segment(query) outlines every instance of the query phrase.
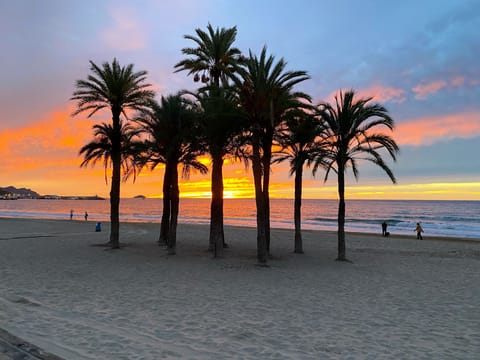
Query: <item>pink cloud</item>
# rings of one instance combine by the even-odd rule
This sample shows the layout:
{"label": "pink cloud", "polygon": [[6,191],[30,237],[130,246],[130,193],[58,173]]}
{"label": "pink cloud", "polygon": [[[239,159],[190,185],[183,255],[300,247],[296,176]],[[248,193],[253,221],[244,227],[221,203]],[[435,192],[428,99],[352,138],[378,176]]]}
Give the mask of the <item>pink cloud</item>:
{"label": "pink cloud", "polygon": [[412,89],[415,93],[415,98],[420,99],[426,99],[430,94],[438,92],[441,89],[447,86],[447,82],[443,80],[439,80],[428,83],[419,84]]}
{"label": "pink cloud", "polygon": [[403,103],[406,99],[404,90],[399,88],[389,87],[382,86],[382,85],[375,84],[367,88],[360,90],[359,93],[360,97],[373,97],[375,102],[386,102]]}
{"label": "pink cloud", "polygon": [[456,77],[451,79],[451,85],[455,87],[463,86],[465,83],[465,78],[462,76],[458,76]]}
{"label": "pink cloud", "polygon": [[457,138],[468,138],[480,136],[480,112],[468,112],[438,117],[430,117],[414,119],[410,121],[398,124],[394,131],[394,137],[399,145],[429,145],[439,141]]}
{"label": "pink cloud", "polygon": [[[373,97],[372,103],[375,102],[381,103],[386,102],[403,103],[406,99],[405,92],[403,89],[391,87],[386,87],[378,84],[374,84],[366,88],[359,90],[354,89],[356,93],[355,97],[358,99]],[[329,94],[329,95],[325,101],[329,102],[331,104],[335,104],[335,96],[339,96],[340,90],[337,90]],[[344,93],[349,89],[340,89]]]}
{"label": "pink cloud", "polygon": [[431,94],[436,93],[442,89],[451,89],[459,87],[470,86],[474,86],[478,84],[478,80],[472,79],[467,80],[462,76],[458,76],[445,80],[436,80],[429,83],[421,83],[416,86],[412,89],[415,94],[415,98],[421,100],[425,99]]}
{"label": "pink cloud", "polygon": [[102,36],[105,43],[111,48],[118,50],[135,50],[142,49],[146,46],[145,33],[143,29],[142,29],[138,20],[134,18],[135,10],[130,8],[120,7],[116,5],[111,11],[111,16],[113,24],[108,24],[107,27]]}

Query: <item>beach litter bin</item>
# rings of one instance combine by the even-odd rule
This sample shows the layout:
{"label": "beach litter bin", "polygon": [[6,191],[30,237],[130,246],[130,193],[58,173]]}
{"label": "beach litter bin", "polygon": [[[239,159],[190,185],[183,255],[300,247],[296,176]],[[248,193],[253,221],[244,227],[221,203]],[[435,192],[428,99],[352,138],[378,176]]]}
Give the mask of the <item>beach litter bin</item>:
{"label": "beach litter bin", "polygon": [[99,222],[96,223],[95,231],[97,232],[101,232],[101,223]]}

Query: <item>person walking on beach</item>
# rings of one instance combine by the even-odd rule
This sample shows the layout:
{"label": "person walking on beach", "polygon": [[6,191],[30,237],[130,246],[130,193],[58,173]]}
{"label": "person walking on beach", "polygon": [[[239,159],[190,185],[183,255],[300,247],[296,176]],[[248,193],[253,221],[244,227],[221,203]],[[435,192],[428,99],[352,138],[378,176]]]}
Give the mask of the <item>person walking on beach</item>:
{"label": "person walking on beach", "polygon": [[85,221],[89,220],[88,219],[88,214],[86,211],[84,217],[85,217]]}
{"label": "person walking on beach", "polygon": [[73,215],[74,211],[72,208],[70,211],[70,220],[73,220]]}
{"label": "person walking on beach", "polygon": [[421,223],[417,223],[416,226],[415,230],[413,230],[417,232],[417,240],[423,240],[422,233],[423,231],[424,233],[424,231],[421,225],[419,224]]}
{"label": "person walking on beach", "polygon": [[384,221],[382,224],[382,236],[385,236],[383,237],[387,236],[387,226],[388,226],[386,222]]}

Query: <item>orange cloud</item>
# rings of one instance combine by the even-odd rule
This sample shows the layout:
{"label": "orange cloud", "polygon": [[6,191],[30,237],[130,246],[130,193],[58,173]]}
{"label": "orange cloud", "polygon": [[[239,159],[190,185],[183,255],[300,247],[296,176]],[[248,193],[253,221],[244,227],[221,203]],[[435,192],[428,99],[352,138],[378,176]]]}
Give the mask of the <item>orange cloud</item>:
{"label": "orange cloud", "polygon": [[394,136],[398,144],[415,145],[428,145],[441,140],[446,140],[456,138],[468,138],[480,136],[480,112],[467,112],[462,113],[437,117],[430,117],[415,119],[404,123],[398,124],[394,132]]}
{"label": "orange cloud", "polygon": [[[79,195],[97,195],[109,197],[110,183],[105,184],[103,167],[99,165],[94,168],[79,169],[81,159],[78,155],[79,148],[92,138],[91,126],[100,119],[86,120],[79,118],[71,119],[71,109],[67,108],[51,112],[30,125],[0,131],[0,173],[2,173],[2,186],[13,185],[20,187],[29,187],[42,194]],[[426,145],[436,141],[460,137],[480,136],[480,112],[466,112],[449,116],[421,118],[398,124],[393,134],[399,144]],[[474,194],[468,189],[455,190],[451,186],[444,190],[432,186],[419,192],[412,186],[401,187],[389,185],[381,189],[376,187],[349,188],[350,198],[374,197],[379,198],[435,198],[478,198],[479,194]],[[226,161],[224,169],[225,198],[254,197],[251,169],[245,169],[243,164]],[[122,196],[129,197],[139,194],[155,197],[161,196],[164,167],[160,166],[154,172],[144,169],[135,184],[130,181],[122,185]],[[276,165],[272,173],[270,192],[272,198],[293,198],[293,177],[288,177],[288,165]],[[210,197],[210,182],[211,174],[192,173],[189,180],[180,179],[180,183],[182,197]],[[319,174],[317,180],[308,180],[308,170],[305,174],[304,189],[304,198],[337,198],[334,178],[331,183],[323,184],[323,174]],[[201,159],[205,163],[210,162],[206,157]]]}
{"label": "orange cloud", "polygon": [[75,163],[78,165],[80,161],[78,154],[79,149],[83,146],[92,135],[91,127],[94,122],[71,118],[71,108],[67,108],[53,111],[34,123],[18,128],[6,129],[0,133],[0,156],[2,160],[0,167],[3,171],[10,171],[22,169],[30,169],[51,166],[55,164],[59,166]]}

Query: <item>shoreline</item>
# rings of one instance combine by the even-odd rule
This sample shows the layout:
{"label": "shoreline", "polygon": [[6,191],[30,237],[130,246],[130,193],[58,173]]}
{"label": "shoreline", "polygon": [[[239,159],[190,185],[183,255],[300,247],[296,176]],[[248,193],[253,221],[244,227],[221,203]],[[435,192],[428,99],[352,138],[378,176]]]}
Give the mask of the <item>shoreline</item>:
{"label": "shoreline", "polygon": [[[480,223],[478,217],[480,202],[464,205],[449,200],[444,206],[428,200],[425,204],[412,205],[405,201],[394,202],[390,201],[364,200],[352,202],[347,208],[345,231],[372,234],[380,234],[382,221],[387,221],[389,233],[409,236],[414,234],[415,222],[422,222],[426,235],[436,237],[447,237],[473,239],[480,239]],[[88,211],[90,220],[105,222],[111,221],[108,202],[74,201],[36,201],[27,200],[19,204],[3,203],[0,216],[12,218],[16,217],[29,218],[44,218],[62,220],[68,220],[72,208],[75,220],[83,220],[84,211]],[[336,231],[337,225],[336,201],[305,200],[302,206],[302,230]],[[161,199],[124,199],[120,209],[120,222],[160,223],[162,208]],[[251,199],[226,199],[224,206],[224,223],[229,226],[256,227],[255,204]],[[178,221],[185,223],[210,224],[210,199],[182,199]],[[294,229],[292,199],[272,199],[271,210],[271,228]]]}

